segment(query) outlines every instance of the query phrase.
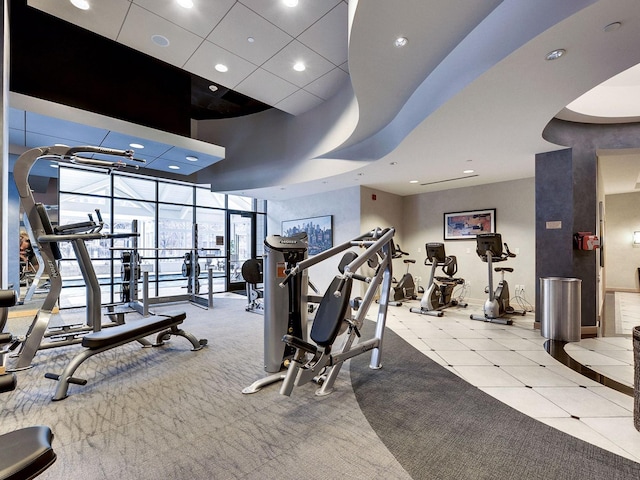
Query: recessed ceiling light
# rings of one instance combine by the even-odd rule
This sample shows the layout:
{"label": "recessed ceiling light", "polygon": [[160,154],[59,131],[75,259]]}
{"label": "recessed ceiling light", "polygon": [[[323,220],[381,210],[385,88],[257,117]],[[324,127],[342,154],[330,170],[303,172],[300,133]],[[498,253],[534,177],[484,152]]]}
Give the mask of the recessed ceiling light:
{"label": "recessed ceiling light", "polygon": [[167,47],[170,43],[170,42],[167,38],[162,35],[156,34],[151,37],[152,41],[157,45],[163,47]]}
{"label": "recessed ceiling light", "polygon": [[255,39],[252,37],[248,37],[247,40],[250,43],[254,43]]}
{"label": "recessed ceiling light", "polygon": [[546,60],[554,60],[559,58],[565,54],[567,50],[563,49],[555,49],[547,54],[545,57]]}
{"label": "recessed ceiling light", "polygon": [[614,22],[605,26],[604,29],[605,32],[611,32],[617,30],[621,27],[622,23],[620,22]]}
{"label": "recessed ceiling light", "polygon": [[403,47],[408,43],[408,39],[405,37],[399,37],[395,39],[394,44],[395,46],[399,48]]}
{"label": "recessed ceiling light", "polygon": [[216,64],[214,68],[219,72],[224,73],[228,71],[228,67],[226,65],[222,64]]}
{"label": "recessed ceiling light", "polygon": [[198,161],[198,157],[196,156],[189,155],[184,158],[189,161],[194,162]]}
{"label": "recessed ceiling light", "polygon": [[390,162],[390,166],[391,165],[394,166],[392,165],[397,165],[397,162],[393,161],[395,162]]}
{"label": "recessed ceiling light", "polygon": [[306,68],[305,64],[302,62],[298,62],[294,64],[293,69],[299,72],[301,72],[305,70]]}
{"label": "recessed ceiling light", "polygon": [[468,170],[464,170],[463,173],[466,174],[474,173],[474,170],[470,169],[466,169]]}
{"label": "recessed ceiling light", "polygon": [[73,5],[77,8],[83,10],[87,10],[91,7],[90,6],[89,2],[86,0],[70,0],[72,4]]}
{"label": "recessed ceiling light", "polygon": [[298,0],[283,0],[283,4],[289,7],[296,7],[298,4]]}
{"label": "recessed ceiling light", "polygon": [[180,168],[179,166],[175,165],[169,165],[168,168],[174,170],[179,170]]}
{"label": "recessed ceiling light", "polygon": [[144,147],[144,145],[137,143],[131,143],[128,145],[132,148],[139,149],[143,149]]}
{"label": "recessed ceiling light", "polygon": [[193,5],[194,5],[192,0],[176,0],[179,6],[189,9],[193,7]]}
{"label": "recessed ceiling light", "polygon": [[214,92],[218,90],[218,86],[217,86],[213,84],[210,84],[212,85],[208,85],[210,86],[208,87],[210,91]]}
{"label": "recessed ceiling light", "polygon": [[420,181],[416,180],[410,180],[409,183],[414,184],[418,183]]}

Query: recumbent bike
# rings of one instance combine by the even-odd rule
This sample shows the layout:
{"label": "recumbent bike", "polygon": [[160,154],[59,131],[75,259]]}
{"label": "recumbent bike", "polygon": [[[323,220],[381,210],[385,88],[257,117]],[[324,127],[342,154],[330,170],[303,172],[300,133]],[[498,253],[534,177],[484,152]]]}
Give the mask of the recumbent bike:
{"label": "recumbent bike", "polygon": [[[413,307],[409,310],[414,313],[441,317],[443,314],[442,310],[449,307],[455,306],[466,307],[467,304],[453,298],[453,292],[456,287],[465,283],[464,279],[454,277],[457,272],[457,257],[453,255],[446,256],[444,243],[427,243],[425,247],[427,254],[424,264],[431,267],[429,282],[424,294],[421,299],[419,308]],[[438,267],[441,267],[443,272],[447,276],[436,276],[435,274]]]}
{"label": "recumbent bike", "polygon": [[[512,319],[504,316],[507,315],[524,315],[526,311],[519,311],[510,306],[509,301],[510,297],[508,284],[504,277],[504,272],[513,272],[513,268],[507,267],[495,267],[492,271],[492,266],[494,262],[501,262],[517,256],[510,252],[507,244],[504,243],[505,250],[502,249],[503,244],[501,234],[497,233],[486,233],[484,234],[478,234],[476,238],[477,244],[476,252],[482,261],[487,263],[488,269],[488,286],[485,290],[489,296],[484,304],[483,311],[483,315],[470,315],[471,319],[508,325],[512,325]],[[493,270],[497,272],[501,273],[501,278],[495,290],[493,288]]]}

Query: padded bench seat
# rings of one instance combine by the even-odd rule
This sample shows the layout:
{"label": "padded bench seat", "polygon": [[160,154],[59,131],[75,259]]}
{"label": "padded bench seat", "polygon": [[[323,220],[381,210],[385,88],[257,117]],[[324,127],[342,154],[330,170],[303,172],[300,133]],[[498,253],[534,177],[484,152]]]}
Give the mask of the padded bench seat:
{"label": "padded bench seat", "polygon": [[[181,336],[188,340],[192,345],[193,352],[202,349],[207,343],[206,339],[199,339],[178,327],[186,318],[186,312],[175,312],[170,313],[160,314],[107,328],[97,332],[92,332],[85,335],[82,340],[82,344],[85,348],[74,357],[60,375],[49,373],[45,374],[46,378],[54,379],[59,382],[53,398],[54,401],[66,398],[68,389],[70,383],[85,385],[87,381],[73,376],[77,368],[86,360],[92,356],[108,350],[137,340],[144,347],[159,347],[171,336]],[[143,338],[156,333],[156,340],[154,344]]]}
{"label": "padded bench seat", "polygon": [[111,345],[157,332],[159,330],[180,324],[186,319],[186,312],[178,312],[180,313],[153,316],[108,328],[85,335],[82,340],[82,346],[91,349],[98,349],[107,345]]}
{"label": "padded bench seat", "polygon": [[48,426],[33,426],[20,429],[15,431],[0,435],[0,480],[22,480],[34,478],[50,466],[57,459],[51,445],[53,434]]}

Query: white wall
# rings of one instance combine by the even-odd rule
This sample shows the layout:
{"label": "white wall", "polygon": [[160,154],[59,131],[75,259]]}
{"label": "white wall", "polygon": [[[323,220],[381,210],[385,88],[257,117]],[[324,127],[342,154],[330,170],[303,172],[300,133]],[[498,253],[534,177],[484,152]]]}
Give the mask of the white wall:
{"label": "white wall", "polygon": [[[502,263],[502,266],[514,267],[514,272],[505,274],[513,297],[516,285],[525,285],[526,298],[532,305],[535,301],[535,178],[525,179],[480,186],[427,193],[404,197],[401,242],[402,249],[410,253],[418,261],[412,268],[413,275],[422,278],[421,285],[425,285],[429,277],[429,268],[424,265],[425,254],[424,245],[429,242],[444,242],[447,255],[456,255],[458,260],[458,275],[471,283],[466,300],[475,303],[482,303],[486,297],[484,289],[488,282],[488,273],[487,264],[481,261],[475,252],[476,242],[471,240],[444,241],[443,217],[444,213],[492,208],[496,208],[496,231],[501,234],[503,240],[517,257]],[[500,279],[496,273],[495,280]]]}
{"label": "white wall", "polygon": [[637,270],[640,266],[640,247],[632,247],[633,231],[640,231],[640,193],[624,193],[626,194],[606,195],[605,200],[605,232],[603,241],[604,253],[604,268],[606,272],[606,288],[617,290],[637,290],[639,285]]}
{"label": "white wall", "polygon": [[[281,221],[328,215],[333,215],[333,242],[334,246],[350,240],[361,234],[360,219],[360,186],[283,201],[269,201],[267,217],[267,235],[281,234]],[[338,271],[337,266],[341,256],[336,257],[312,266],[309,270],[309,277],[322,295]]]}

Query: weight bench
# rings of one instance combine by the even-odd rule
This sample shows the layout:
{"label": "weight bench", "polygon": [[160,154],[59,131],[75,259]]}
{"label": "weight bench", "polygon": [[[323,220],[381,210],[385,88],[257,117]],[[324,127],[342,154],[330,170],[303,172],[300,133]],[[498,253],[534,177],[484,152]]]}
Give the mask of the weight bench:
{"label": "weight bench", "polygon": [[[86,360],[92,356],[136,340],[145,347],[155,347],[163,345],[165,340],[169,339],[171,335],[181,336],[190,341],[193,347],[192,352],[202,349],[207,343],[206,339],[199,339],[177,327],[186,319],[186,313],[180,312],[170,314],[163,314],[129,322],[85,335],[82,339],[82,345],[85,349],[74,357],[60,375],[48,373],[44,377],[60,381],[52,400],[56,401],[66,398],[70,383],[85,385],[88,381],[72,376],[78,367]],[[156,342],[152,344],[143,338],[156,333]]]}
{"label": "weight bench", "polygon": [[[31,479],[36,477],[54,463],[57,457],[51,446],[53,434],[50,428],[46,426],[31,426],[0,435],[0,480],[20,480]],[[8,307],[15,305],[17,298],[15,290],[0,290],[0,316],[1,331],[5,321]],[[1,350],[2,360],[0,379],[0,393],[11,391],[15,389],[17,384],[17,379],[15,373],[4,373],[4,356],[7,351]],[[12,341],[12,335],[4,331],[0,336],[0,346]]]}

